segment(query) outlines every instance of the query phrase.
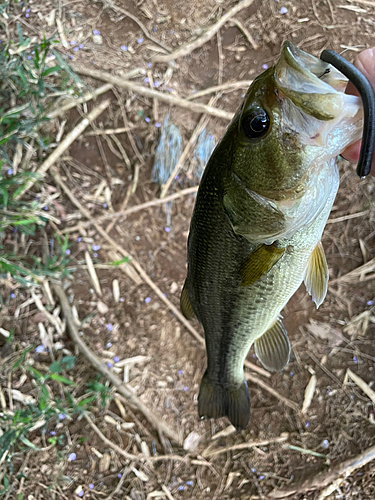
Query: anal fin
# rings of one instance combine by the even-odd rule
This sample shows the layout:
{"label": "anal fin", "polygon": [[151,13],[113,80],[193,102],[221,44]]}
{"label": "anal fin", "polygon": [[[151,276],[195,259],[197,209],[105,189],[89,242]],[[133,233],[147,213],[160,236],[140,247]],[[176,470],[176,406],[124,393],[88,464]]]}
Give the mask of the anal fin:
{"label": "anal fin", "polygon": [[180,298],[180,309],[182,313],[187,320],[191,320],[196,318],[196,316],[191,305],[187,292],[187,288],[186,281],[185,281],[182,292]]}
{"label": "anal fin", "polygon": [[322,304],[327,292],[328,280],[329,276],[327,263],[323,247],[321,242],[319,242],[310,256],[304,280],[308,293],[312,296],[317,308]]}
{"label": "anal fin", "polygon": [[250,401],[247,384],[245,380],[237,387],[227,387],[218,383],[213,383],[206,372],[203,377],[201,382],[198,399],[198,413],[201,418],[219,418],[223,416],[227,416],[232,424],[239,430],[244,429],[248,423],[250,415]]}
{"label": "anal fin", "polygon": [[262,244],[246,258],[240,269],[241,281],[241,286],[249,286],[260,278],[270,270],[275,265],[285,252],[285,248],[278,248],[275,244],[269,245]]}
{"label": "anal fin", "polygon": [[289,361],[290,353],[290,345],[287,332],[280,318],[278,318],[268,330],[260,337],[255,342],[255,352],[262,364],[267,370],[279,372],[286,366]]}

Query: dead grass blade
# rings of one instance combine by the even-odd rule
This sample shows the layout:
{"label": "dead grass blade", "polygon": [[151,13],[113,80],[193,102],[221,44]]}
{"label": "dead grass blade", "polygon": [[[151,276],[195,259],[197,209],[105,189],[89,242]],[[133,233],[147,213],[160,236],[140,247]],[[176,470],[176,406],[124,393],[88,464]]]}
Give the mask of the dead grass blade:
{"label": "dead grass blade", "polygon": [[253,448],[253,447],[264,446],[268,445],[272,443],[278,443],[287,441],[289,437],[289,433],[284,433],[280,436],[263,440],[246,442],[218,449],[212,450],[212,445],[201,453],[204,458],[216,456],[220,454],[225,453],[229,451],[234,451]]}
{"label": "dead grass blade", "polygon": [[363,379],[354,373],[349,369],[347,369],[347,376],[349,376],[358,387],[369,397],[374,404],[375,404],[375,393]]}

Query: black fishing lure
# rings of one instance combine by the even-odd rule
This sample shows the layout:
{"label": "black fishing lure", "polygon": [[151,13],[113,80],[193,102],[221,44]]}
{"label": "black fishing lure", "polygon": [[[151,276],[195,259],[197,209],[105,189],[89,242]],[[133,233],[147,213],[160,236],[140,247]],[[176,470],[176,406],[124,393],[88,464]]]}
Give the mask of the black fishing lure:
{"label": "black fishing lure", "polygon": [[363,178],[369,174],[371,170],[371,166],[375,145],[375,92],[371,84],[365,76],[352,64],[343,57],[332,50],[324,50],[320,56],[321,60],[332,65],[349,79],[356,88],[359,93],[363,103],[364,113],[364,120],[360,155],[356,170],[359,177]]}

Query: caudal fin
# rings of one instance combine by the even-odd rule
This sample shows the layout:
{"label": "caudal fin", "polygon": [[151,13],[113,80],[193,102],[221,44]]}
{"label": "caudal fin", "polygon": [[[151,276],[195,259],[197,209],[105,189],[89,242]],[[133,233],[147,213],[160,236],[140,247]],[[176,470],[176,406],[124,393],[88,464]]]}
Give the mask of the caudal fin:
{"label": "caudal fin", "polygon": [[247,384],[245,380],[239,387],[225,387],[217,383],[213,383],[206,372],[202,379],[198,399],[198,413],[201,418],[218,418],[223,416],[227,416],[231,422],[238,430],[243,429],[247,426],[250,414],[250,402]]}

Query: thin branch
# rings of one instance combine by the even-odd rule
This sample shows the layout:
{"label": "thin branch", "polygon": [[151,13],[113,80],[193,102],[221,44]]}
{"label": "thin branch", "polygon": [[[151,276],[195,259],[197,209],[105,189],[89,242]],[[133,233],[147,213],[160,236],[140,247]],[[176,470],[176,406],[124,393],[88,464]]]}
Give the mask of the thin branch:
{"label": "thin branch", "polygon": [[247,39],[252,46],[254,50],[257,50],[259,47],[253,38],[251,34],[245,26],[241,21],[235,18],[232,18],[231,21],[234,25],[236,25]]}
{"label": "thin branch", "polygon": [[241,81],[228,82],[218,85],[204,89],[195,93],[191,94],[186,97],[187,100],[193,100],[211,93],[215,93],[223,90],[232,89],[248,88],[253,82],[253,80],[245,80]]}
{"label": "thin branch", "polygon": [[[49,169],[69,147],[82,133],[90,123],[98,117],[110,104],[110,100],[105,100],[92,110],[64,139],[59,145],[42,164],[37,171],[40,176],[44,176]],[[33,186],[37,179],[33,179],[28,181],[16,198],[18,200]]]}
{"label": "thin branch", "polygon": [[103,364],[97,356],[92,352],[79,335],[69,303],[63,288],[58,283],[52,283],[52,286],[59,299],[63,314],[66,320],[71,337],[73,341],[78,347],[82,354],[86,357],[93,367],[106,377],[116,388],[118,392],[124,396],[129,402],[132,405],[145,416],[150,423],[161,433],[180,444],[180,439],[178,434],[167,426],[164,422],[157,418],[129,388],[125,386],[119,378]]}
{"label": "thin branch", "polygon": [[202,452],[202,456],[205,458],[212,457],[230,451],[249,449],[254,447],[270,445],[268,444],[273,443],[278,443],[287,441],[289,437],[289,433],[284,433],[280,436],[276,437],[258,441],[254,441],[246,442],[226,447],[212,450],[211,446]]}
{"label": "thin branch", "polygon": [[372,446],[360,454],[352,458],[340,462],[337,466],[333,468],[314,475],[299,483],[284,489],[275,489],[269,493],[270,498],[283,499],[297,493],[301,495],[306,492],[309,491],[323,488],[338,480],[342,475],[344,479],[351,475],[354,471],[362,467],[371,461],[375,459],[375,446]]}
{"label": "thin branch", "polygon": [[203,104],[191,102],[183,98],[179,97],[160,91],[154,90],[144,86],[139,82],[133,82],[125,80],[121,77],[115,76],[109,73],[104,72],[73,64],[72,68],[79,74],[92,77],[112,84],[150,98],[154,99],[158,99],[173,106],[179,106],[193,112],[204,113],[224,119],[229,121],[233,118],[233,114],[220,109],[214,108]]}
{"label": "thin branch", "polygon": [[357,212],[359,213],[350,214],[332,219],[328,219],[326,224],[330,224],[352,219],[364,216],[365,215],[369,214],[371,210],[364,210],[366,211]]}
{"label": "thin branch", "polygon": [[195,40],[186,44],[182,46],[172,53],[167,55],[157,55],[152,58],[152,62],[159,62],[166,63],[168,62],[189,54],[206,43],[217,33],[220,28],[234,16],[239,12],[245,8],[250,7],[255,0],[243,0],[238,3],[223,16],[202,35]]}

